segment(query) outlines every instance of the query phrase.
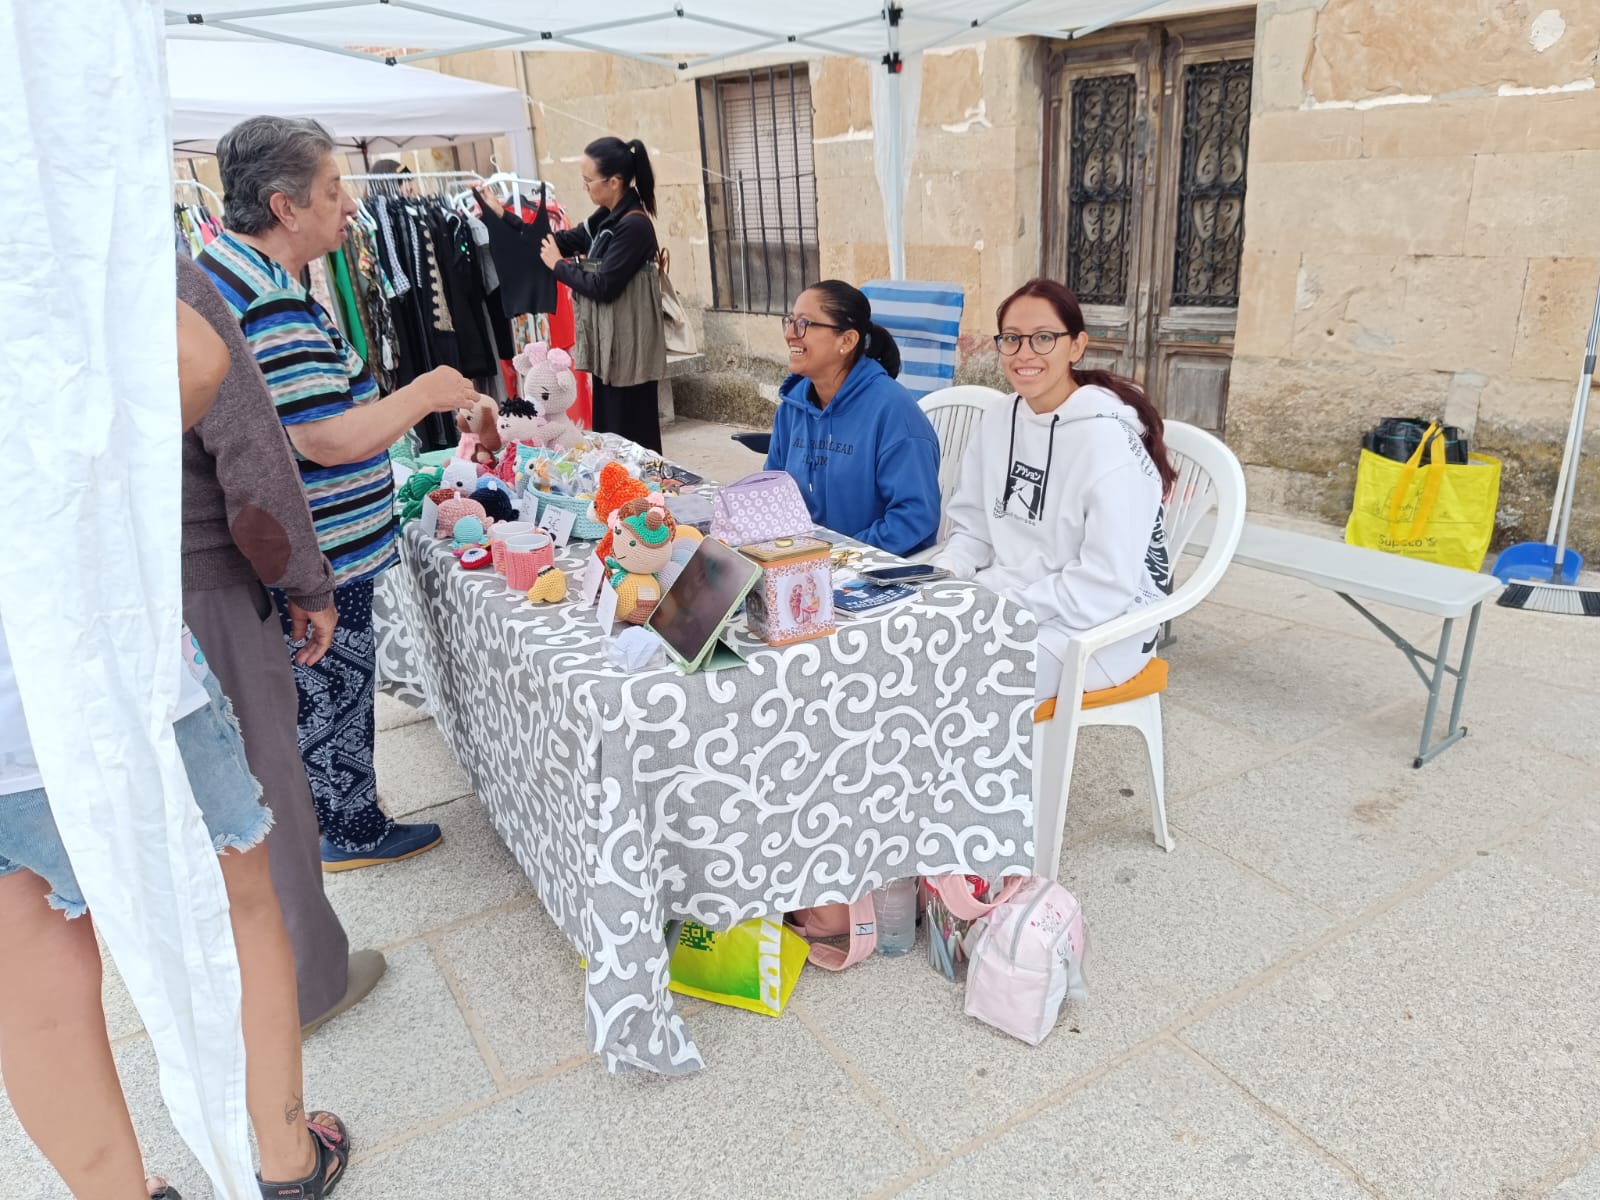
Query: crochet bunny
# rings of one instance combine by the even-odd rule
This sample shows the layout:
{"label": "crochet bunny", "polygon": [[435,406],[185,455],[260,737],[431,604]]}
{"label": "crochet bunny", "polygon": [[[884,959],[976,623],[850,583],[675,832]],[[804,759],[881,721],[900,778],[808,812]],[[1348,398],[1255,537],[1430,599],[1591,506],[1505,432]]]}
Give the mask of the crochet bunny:
{"label": "crochet bunny", "polygon": [[500,430],[507,439],[549,448],[570,449],[582,440],[582,433],[566,414],[577,398],[577,379],[571,368],[572,360],[565,351],[550,348],[545,342],[533,342],[512,360],[520,379],[521,401],[509,401],[503,406]]}

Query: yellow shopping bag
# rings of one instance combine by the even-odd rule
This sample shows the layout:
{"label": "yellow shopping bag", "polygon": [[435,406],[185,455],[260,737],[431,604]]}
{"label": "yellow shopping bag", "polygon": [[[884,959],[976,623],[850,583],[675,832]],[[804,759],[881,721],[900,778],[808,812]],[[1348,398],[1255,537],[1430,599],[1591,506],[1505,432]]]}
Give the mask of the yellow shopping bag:
{"label": "yellow shopping bag", "polygon": [[1436,423],[1430,426],[1417,449],[1404,464],[1363,449],[1360,457],[1353,505],[1346,527],[1346,543],[1474,571],[1480,570],[1493,534],[1501,472],[1498,458],[1471,452],[1467,465],[1446,463],[1444,440]]}
{"label": "yellow shopping bag", "polygon": [[804,939],[787,927],[780,916],[751,919],[727,931],[715,932],[694,921],[685,921],[670,960],[670,988],[673,992],[776,1017],[782,1014],[811,949]]}

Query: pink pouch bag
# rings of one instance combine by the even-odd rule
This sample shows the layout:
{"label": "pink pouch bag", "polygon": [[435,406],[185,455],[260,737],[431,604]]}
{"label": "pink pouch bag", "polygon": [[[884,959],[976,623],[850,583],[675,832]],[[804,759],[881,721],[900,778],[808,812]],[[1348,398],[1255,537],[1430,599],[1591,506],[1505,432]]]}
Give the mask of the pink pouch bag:
{"label": "pink pouch bag", "polygon": [[[840,971],[870,956],[876,947],[875,913],[871,892],[852,904],[833,904],[798,910],[787,915],[786,922],[811,944],[808,961],[822,969]],[[847,938],[847,948],[826,944],[825,939]]]}
{"label": "pink pouch bag", "polygon": [[1087,993],[1082,966],[1088,937],[1081,908],[1073,895],[1056,883],[1033,876],[975,926],[976,944],[971,947],[965,1006],[966,1013],[1032,1045],[1039,1045],[1054,1027],[1064,1000],[1085,1000]]}
{"label": "pink pouch bag", "polygon": [[734,548],[772,540],[808,535],[814,525],[794,478],[784,471],[760,471],[724,486],[714,496],[711,536]]}

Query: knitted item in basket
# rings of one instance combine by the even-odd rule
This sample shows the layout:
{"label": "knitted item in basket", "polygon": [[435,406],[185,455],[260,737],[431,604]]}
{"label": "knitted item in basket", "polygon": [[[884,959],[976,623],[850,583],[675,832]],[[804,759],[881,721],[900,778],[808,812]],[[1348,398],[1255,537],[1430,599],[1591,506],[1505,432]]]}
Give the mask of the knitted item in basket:
{"label": "knitted item in basket", "polygon": [[547,507],[553,507],[573,513],[576,517],[571,536],[581,540],[596,540],[605,536],[608,531],[607,526],[590,515],[590,501],[580,497],[540,492],[541,516]]}

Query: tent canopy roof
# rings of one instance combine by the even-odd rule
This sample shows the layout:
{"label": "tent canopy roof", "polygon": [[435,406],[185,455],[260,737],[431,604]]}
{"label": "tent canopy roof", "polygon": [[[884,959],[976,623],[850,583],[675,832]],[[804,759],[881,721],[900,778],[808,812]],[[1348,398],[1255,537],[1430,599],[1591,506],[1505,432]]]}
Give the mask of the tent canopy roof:
{"label": "tent canopy roof", "polygon": [[[285,40],[343,52],[365,53],[403,63],[413,59],[492,48],[589,50],[621,55],[682,69],[705,65],[711,59],[775,52],[846,55],[877,59],[891,46],[903,54],[999,36],[1079,34],[1138,17],[1166,17],[1242,6],[1235,0],[901,0],[892,9],[882,0],[808,0],[805,4],[751,3],[744,0],[609,0],[584,14],[570,4],[542,0],[457,0],[449,7],[418,0],[207,0],[192,3],[181,12],[169,12],[170,33],[180,37],[216,31]],[[897,14],[896,27],[890,30],[889,12]]]}
{"label": "tent canopy roof", "polygon": [[342,145],[402,149],[504,134],[529,125],[525,99],[519,92],[414,67],[392,67],[286,44],[249,40],[169,39],[167,49],[173,140],[180,150],[206,150],[239,121],[265,112],[288,117],[310,116],[322,122]]}

